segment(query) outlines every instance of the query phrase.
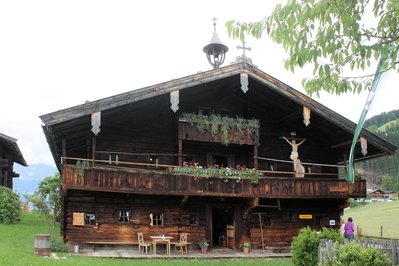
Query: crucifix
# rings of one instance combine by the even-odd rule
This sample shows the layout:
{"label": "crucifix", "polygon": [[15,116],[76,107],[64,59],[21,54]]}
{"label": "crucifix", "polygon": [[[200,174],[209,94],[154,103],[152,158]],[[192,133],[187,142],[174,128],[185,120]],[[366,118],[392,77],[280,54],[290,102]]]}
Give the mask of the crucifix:
{"label": "crucifix", "polygon": [[237,49],[242,49],[243,51],[242,59],[244,59],[241,61],[245,62],[246,56],[245,54],[245,50],[251,51],[251,48],[250,47],[246,47],[245,45],[245,41],[243,41],[243,46],[239,46],[238,44]]}
{"label": "crucifix", "polygon": [[296,171],[296,167],[299,163],[300,164],[299,158],[298,147],[307,139],[301,139],[303,140],[298,143],[295,141],[298,139],[294,138],[291,138],[289,139],[283,136],[284,137],[280,137],[283,139],[289,144],[291,145],[292,149],[290,157],[291,161],[292,159],[294,163],[294,168]]}

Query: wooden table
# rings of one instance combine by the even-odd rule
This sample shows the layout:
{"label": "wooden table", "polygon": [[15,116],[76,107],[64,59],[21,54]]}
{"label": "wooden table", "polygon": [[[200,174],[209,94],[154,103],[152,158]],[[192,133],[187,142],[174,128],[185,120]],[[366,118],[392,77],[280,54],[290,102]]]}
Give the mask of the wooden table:
{"label": "wooden table", "polygon": [[159,236],[150,236],[151,240],[152,238],[153,254],[156,254],[156,245],[159,244],[166,244],[166,247],[167,255],[170,255],[170,240],[174,238],[172,237],[162,236],[163,235]]}

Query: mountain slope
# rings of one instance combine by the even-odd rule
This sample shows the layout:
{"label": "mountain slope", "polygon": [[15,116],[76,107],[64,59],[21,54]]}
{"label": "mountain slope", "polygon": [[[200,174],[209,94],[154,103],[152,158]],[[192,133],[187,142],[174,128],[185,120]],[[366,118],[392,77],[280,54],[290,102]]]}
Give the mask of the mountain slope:
{"label": "mountain slope", "polygon": [[19,194],[21,199],[23,200],[23,194],[28,193],[33,193],[37,189],[38,185],[45,177],[53,175],[58,172],[55,166],[51,166],[43,164],[34,164],[27,167],[22,166],[15,163],[14,167],[14,171],[20,174],[20,178],[13,178],[13,188],[16,193]]}
{"label": "mountain slope", "polygon": [[[358,164],[357,166],[363,177],[371,183],[378,185],[383,185],[384,176],[389,176],[393,178],[393,184],[388,187],[380,187],[388,190],[399,191],[399,151],[397,150],[394,155],[370,160]],[[397,146],[399,146],[399,110],[396,110],[380,114],[369,119],[365,122],[365,126],[368,130],[385,139]]]}

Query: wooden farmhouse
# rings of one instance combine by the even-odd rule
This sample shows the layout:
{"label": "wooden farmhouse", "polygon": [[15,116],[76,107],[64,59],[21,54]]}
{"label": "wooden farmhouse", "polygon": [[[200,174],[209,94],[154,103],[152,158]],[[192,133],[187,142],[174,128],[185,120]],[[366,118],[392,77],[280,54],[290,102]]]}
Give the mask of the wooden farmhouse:
{"label": "wooden farmhouse", "polygon": [[380,201],[392,200],[392,196],[393,197],[395,193],[391,191],[384,191],[380,189],[375,189],[368,193],[371,198],[371,200]]}
{"label": "wooden farmhouse", "polygon": [[[84,247],[94,242],[137,242],[137,233],[141,232],[147,241],[151,235],[168,235],[177,241],[179,233],[188,233],[188,242],[195,243],[204,239],[209,240],[211,249],[222,245],[237,249],[243,239],[250,240],[252,247],[271,250],[287,248],[303,226],[319,229],[325,227],[339,228],[340,217],[349,198],[366,197],[366,184],[363,179],[350,183],[345,181],[345,168],[355,127],[354,123],[246,62],[238,63],[102,99],[41,116],[44,132],[57,166],[62,175],[62,210],[61,233],[71,248],[77,244]],[[363,129],[360,137],[367,142],[367,156],[362,155],[360,140],[355,151],[356,161],[394,153],[397,147]],[[192,245],[189,249],[198,249],[198,245]],[[296,167],[292,162],[300,159]]]}
{"label": "wooden farmhouse", "polygon": [[0,133],[0,186],[4,186],[13,189],[13,178],[19,177],[19,174],[14,172],[13,167],[15,162],[23,166],[28,166],[19,148],[17,143],[17,139],[11,137]]}

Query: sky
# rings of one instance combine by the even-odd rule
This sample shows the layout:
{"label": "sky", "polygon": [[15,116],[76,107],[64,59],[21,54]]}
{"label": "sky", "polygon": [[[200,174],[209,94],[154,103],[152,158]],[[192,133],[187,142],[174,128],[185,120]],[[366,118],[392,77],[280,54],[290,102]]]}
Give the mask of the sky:
{"label": "sky", "polygon": [[[14,0],[0,2],[0,132],[17,139],[20,148],[28,164],[42,164],[55,165],[41,127],[39,116],[52,112],[117,94],[164,82],[211,69],[202,48],[210,42],[213,32],[213,17],[217,18],[217,32],[221,41],[229,47],[224,66],[229,64],[243,53],[235,47],[242,44],[237,40],[229,39],[224,23],[232,19],[250,22],[258,21],[268,16],[279,1],[249,0],[244,1],[228,0],[179,1],[175,0],[164,1],[160,0],[133,1],[71,0],[67,1],[45,0]],[[247,38],[247,44],[252,50],[246,53],[258,68],[302,92],[301,79],[307,77],[311,77],[311,67],[291,72],[285,70],[283,60],[286,55],[285,50],[266,37],[260,40]],[[312,97],[317,101],[353,121],[357,123],[367,98],[367,93],[332,96],[322,92],[320,98]],[[368,117],[399,108],[398,74],[394,73],[381,83]]]}

